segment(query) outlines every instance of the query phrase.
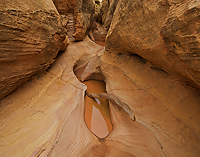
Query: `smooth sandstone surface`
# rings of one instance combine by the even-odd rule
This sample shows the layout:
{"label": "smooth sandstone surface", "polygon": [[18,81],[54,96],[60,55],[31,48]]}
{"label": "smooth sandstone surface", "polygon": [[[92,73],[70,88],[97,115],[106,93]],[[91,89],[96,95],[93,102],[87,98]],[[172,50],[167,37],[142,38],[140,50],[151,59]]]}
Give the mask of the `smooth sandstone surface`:
{"label": "smooth sandstone surface", "polygon": [[[199,78],[199,2],[194,0],[169,0],[144,1],[134,0],[109,0],[109,8],[104,8],[104,21],[110,28],[107,36],[105,48],[94,43],[87,37],[83,38],[88,27],[95,1],[77,1],[76,9],[76,16],[77,40],[84,40],[79,42],[71,42],[66,51],[65,49],[69,42],[65,36],[66,30],[62,29],[68,21],[65,16],[60,17],[51,0],[31,1],[26,0],[20,1],[9,1],[6,6],[0,3],[0,28],[2,32],[0,38],[1,61],[0,66],[0,86],[1,98],[9,93],[22,83],[38,72],[43,71],[21,86],[15,91],[0,101],[0,156],[5,157],[42,156],[55,157],[77,157],[81,156],[90,157],[97,156],[114,157],[129,156],[146,157],[150,156],[157,157],[163,156],[200,157],[200,109]],[[84,119],[84,98],[87,87],[82,82],[89,79],[105,80],[107,93],[102,93],[98,95],[90,94],[94,97],[104,98],[109,100],[110,115],[113,127],[112,132],[104,139],[99,139],[88,129]],[[108,10],[108,21],[106,22],[106,10]],[[64,51],[56,56],[59,50]],[[44,71],[52,63],[50,68]],[[189,80],[194,86],[187,82]],[[84,7],[86,12],[82,12]]]}
{"label": "smooth sandstone surface", "polygon": [[106,78],[107,92],[117,96],[120,100],[128,105],[135,115],[136,122],[146,127],[151,132],[154,134],[160,144],[162,149],[166,156],[199,156],[200,152],[199,148],[200,142],[200,127],[199,122],[200,118],[199,114],[200,108],[199,104],[200,100],[200,96],[195,89],[188,86],[185,86],[180,82],[164,72],[156,69],[152,69],[148,63],[143,62],[138,56],[134,57],[124,56],[116,56],[107,52],[102,58],[101,67],[102,72]]}
{"label": "smooth sandstone surface", "polygon": [[[199,107],[200,97],[192,88],[185,86],[162,71],[157,70],[150,68],[148,63],[144,63],[138,56],[132,57],[123,55],[117,56],[107,52],[103,54],[104,48],[95,44],[87,38],[80,42],[71,43],[66,52],[60,53],[54,64],[45,73],[36,76],[7,97],[0,101],[0,123],[1,127],[0,132],[0,156],[57,156],[112,156],[189,156],[198,157],[200,153],[199,149],[200,145],[199,135],[200,135],[199,117],[200,105]],[[85,69],[84,72],[90,71],[90,75],[95,69],[95,62],[97,67],[100,67],[101,73],[105,79],[107,92],[115,96],[130,107],[134,114],[136,119],[132,120],[122,107],[114,106],[110,103],[110,109],[113,126],[113,130],[106,139],[100,140],[89,131],[84,121],[84,97],[86,86],[79,82],[73,71],[75,64],[78,74],[82,75],[78,69]],[[94,62],[89,64],[92,58],[96,58],[98,55],[99,61],[93,59]]]}
{"label": "smooth sandstone surface", "polygon": [[[58,156],[66,156],[66,153],[74,157],[73,150],[77,157],[80,151],[84,150],[84,146],[93,138],[85,125],[83,116],[84,104],[84,91],[87,87],[80,83],[73,72],[73,66],[76,60],[84,53],[93,53],[102,48],[97,47],[90,50],[87,48],[92,46],[91,44],[83,43],[78,44],[71,44],[67,52],[60,54],[53,66],[46,73],[37,76],[25,84],[19,89],[1,101],[0,110],[1,119],[0,126],[1,124],[0,136],[1,134],[0,143],[1,143],[0,150],[0,156],[47,156],[51,150],[53,154],[53,146],[61,141],[61,133],[65,132],[64,134],[69,138],[64,140],[65,146],[61,148],[67,150],[63,155],[60,151]],[[78,148],[75,142],[80,143]],[[78,46],[82,51],[77,50]],[[71,149],[69,149],[68,145],[71,145]],[[75,55],[74,52],[80,52]],[[75,149],[79,149],[79,151],[75,151]],[[67,130],[64,131],[65,126]],[[81,138],[83,141],[79,142]]]}
{"label": "smooth sandstone surface", "polygon": [[[114,97],[113,98],[117,97],[115,101],[120,100],[124,106],[120,106],[130,115],[130,119],[136,120],[132,123],[138,123],[154,134],[158,143],[166,156],[199,156],[200,152],[199,148],[200,142],[200,127],[199,122],[200,118],[199,114],[200,108],[199,104],[200,100],[200,96],[195,88],[190,87],[179,81],[162,70],[154,68],[150,63],[137,55],[116,54],[106,51],[101,58],[99,55],[87,62],[87,66],[79,67],[79,68],[83,70],[79,70],[77,65],[76,71],[84,71],[83,74],[79,73],[80,77],[82,80],[91,78],[100,79],[97,74],[99,73],[104,76],[104,81],[105,79],[107,93]],[[144,156],[145,153],[140,150],[138,155],[134,153],[135,147],[132,147],[132,155],[139,156]],[[120,142],[123,142],[126,134],[128,134],[127,136],[132,137],[133,134],[130,135],[125,131]],[[135,118],[131,117],[126,105],[132,110]],[[116,125],[114,125],[114,130],[108,138],[112,136],[116,130]],[[82,59],[78,61],[84,65],[85,59]],[[111,119],[113,119],[112,110],[113,103],[111,106]],[[114,106],[116,110],[121,110],[121,108]],[[124,126],[119,121],[118,126]],[[127,128],[132,127],[128,125]],[[136,129],[133,127],[132,131]],[[144,139],[137,140],[137,142]],[[129,141],[130,143],[134,138]],[[129,146],[133,144],[128,144]]]}

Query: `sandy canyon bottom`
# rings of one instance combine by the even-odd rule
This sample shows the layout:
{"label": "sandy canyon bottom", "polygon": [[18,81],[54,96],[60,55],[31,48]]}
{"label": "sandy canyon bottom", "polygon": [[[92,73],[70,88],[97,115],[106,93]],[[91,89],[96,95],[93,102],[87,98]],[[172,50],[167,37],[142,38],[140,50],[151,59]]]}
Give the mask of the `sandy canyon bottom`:
{"label": "sandy canyon bottom", "polygon": [[[85,156],[126,157],[130,156],[145,157],[151,156],[155,157],[166,156],[184,157],[189,156],[196,157],[200,157],[200,104],[200,95],[192,88],[187,86],[160,70],[151,67],[151,65],[137,56],[116,55],[115,53],[105,52],[104,47],[95,44],[86,37],[82,42],[72,42],[64,53],[60,53],[55,62],[46,72],[36,76],[5,98],[0,101],[0,156],[5,157],[41,156],[63,157],[67,156],[74,157]],[[85,113],[95,109],[90,106],[85,106],[85,101],[95,101],[89,97],[84,100],[87,83],[83,84],[79,80],[83,82],[90,79],[105,81],[106,91],[110,98],[108,109],[108,104],[97,112],[105,112],[101,118],[103,124],[107,130],[103,134],[99,135],[98,130],[93,130],[92,123],[97,124],[92,120],[92,114],[88,118]],[[98,99],[95,103],[98,109]],[[105,138],[99,138],[96,136],[107,137]]]}

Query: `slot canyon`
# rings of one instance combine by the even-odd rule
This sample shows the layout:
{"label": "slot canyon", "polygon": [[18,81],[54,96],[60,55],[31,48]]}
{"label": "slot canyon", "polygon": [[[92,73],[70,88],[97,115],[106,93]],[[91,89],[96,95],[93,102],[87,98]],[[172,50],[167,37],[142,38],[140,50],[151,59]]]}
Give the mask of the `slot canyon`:
{"label": "slot canyon", "polygon": [[200,0],[30,0],[1,0],[0,5],[0,157],[200,157]]}

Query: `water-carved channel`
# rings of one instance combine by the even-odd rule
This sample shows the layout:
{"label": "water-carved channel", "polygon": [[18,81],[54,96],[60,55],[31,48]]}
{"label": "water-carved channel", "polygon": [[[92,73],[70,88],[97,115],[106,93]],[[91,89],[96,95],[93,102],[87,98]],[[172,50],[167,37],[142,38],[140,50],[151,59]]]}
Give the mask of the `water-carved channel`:
{"label": "water-carved channel", "polygon": [[[87,127],[90,129],[93,134],[100,138],[104,138],[107,137],[112,130],[113,128],[111,121],[109,108],[109,104],[107,99],[101,98],[97,99],[88,97],[89,96],[85,95],[85,111],[84,116]],[[106,93],[105,84],[103,81],[91,80],[90,80],[82,82],[87,86],[87,92],[90,93],[100,94],[101,93]]]}

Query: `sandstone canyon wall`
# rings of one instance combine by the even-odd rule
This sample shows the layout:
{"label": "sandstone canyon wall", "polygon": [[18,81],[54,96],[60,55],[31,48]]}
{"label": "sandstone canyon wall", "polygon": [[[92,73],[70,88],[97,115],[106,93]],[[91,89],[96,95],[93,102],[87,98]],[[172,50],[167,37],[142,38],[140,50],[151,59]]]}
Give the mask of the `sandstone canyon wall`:
{"label": "sandstone canyon wall", "polygon": [[92,15],[94,14],[95,6],[95,1],[93,0],[53,0],[54,3],[56,7],[61,15],[67,15],[71,13],[72,13],[74,17],[74,21],[75,33],[73,34],[74,40],[79,41],[77,40],[82,40],[85,36],[87,32],[91,26]]}
{"label": "sandstone canyon wall", "polygon": [[[107,36],[106,45],[106,50],[112,52],[119,53],[126,53],[132,55],[136,54],[147,60],[157,68],[165,71],[179,78],[179,80],[189,81],[195,86],[199,88],[200,84],[200,70],[199,65],[200,61],[199,57],[200,53],[199,45],[200,45],[199,39],[200,29],[199,25],[200,17],[200,2],[195,0],[187,1],[160,0],[152,1],[147,0],[143,1],[137,0],[119,0],[113,15],[111,25]],[[114,9],[110,7],[109,10]]]}
{"label": "sandstone canyon wall", "polygon": [[66,31],[63,27],[66,23],[67,20],[66,17],[60,17],[56,9],[51,0],[43,0],[39,1],[35,0],[31,1],[26,0],[20,1],[15,0],[11,1],[4,1],[4,0],[0,2],[0,28],[1,32],[0,37],[0,79],[0,99],[7,95],[11,92],[22,83],[28,79],[35,74],[41,71],[46,69],[54,60],[59,50],[65,50],[68,43],[68,40],[66,36]]}
{"label": "sandstone canyon wall", "polygon": [[[65,52],[60,54],[53,65],[44,73],[33,78],[33,79],[22,86],[16,91],[0,101],[0,123],[1,127],[0,132],[0,156],[59,156],[63,157],[67,156],[74,157],[84,156],[86,157],[103,156],[108,157],[133,156],[142,157],[177,156],[188,157],[186,156],[198,157],[200,153],[199,149],[200,145],[199,135],[200,135],[199,117],[200,108],[199,104],[200,100],[199,96],[193,88],[184,86],[164,72],[152,69],[142,59],[137,56],[115,55],[111,53],[106,55],[104,53],[104,48],[92,42],[88,37],[83,40],[84,41],[71,43]],[[75,74],[81,79],[105,79],[107,92],[115,102],[120,101],[121,106],[117,106],[110,100],[110,110],[113,129],[109,136],[104,139],[97,138],[86,126],[84,119],[84,98],[86,86],[78,80]],[[99,73],[104,77],[97,77]],[[133,115],[127,114],[131,110]]]}
{"label": "sandstone canyon wall", "polygon": [[[104,26],[100,26],[98,31],[102,29],[104,35],[108,32],[105,43],[105,47],[96,44],[85,35],[90,28],[91,14],[95,6],[95,1],[53,0],[58,12],[55,8],[52,1],[16,1],[9,2],[6,8],[4,4],[0,4],[2,18],[0,28],[2,28],[0,53],[4,51],[1,64],[1,77],[21,79],[19,72],[27,74],[31,67],[38,72],[41,65],[43,70],[52,63],[57,53],[61,49],[68,38],[64,38],[68,21],[66,17],[71,12],[76,19],[74,25],[76,29],[77,40],[83,40],[70,43],[66,50],[59,54],[52,65],[47,69],[22,85],[15,91],[0,101],[0,157],[24,157],[28,156],[47,157],[81,157],[158,157],[162,156],[169,157],[200,157],[200,113],[199,74],[199,7],[199,1],[177,0],[103,0],[102,4],[96,7],[102,6],[100,13],[96,10],[95,14],[96,20],[100,17]],[[85,108],[84,99],[88,95],[94,101],[101,98],[109,100],[110,119],[113,127],[107,138],[100,138],[90,131],[85,122]],[[97,80],[104,81],[106,86],[106,92],[98,94],[91,93],[83,82],[88,80]],[[9,82],[2,82],[3,92],[15,83],[13,79]],[[28,79],[27,75],[22,75]]]}

